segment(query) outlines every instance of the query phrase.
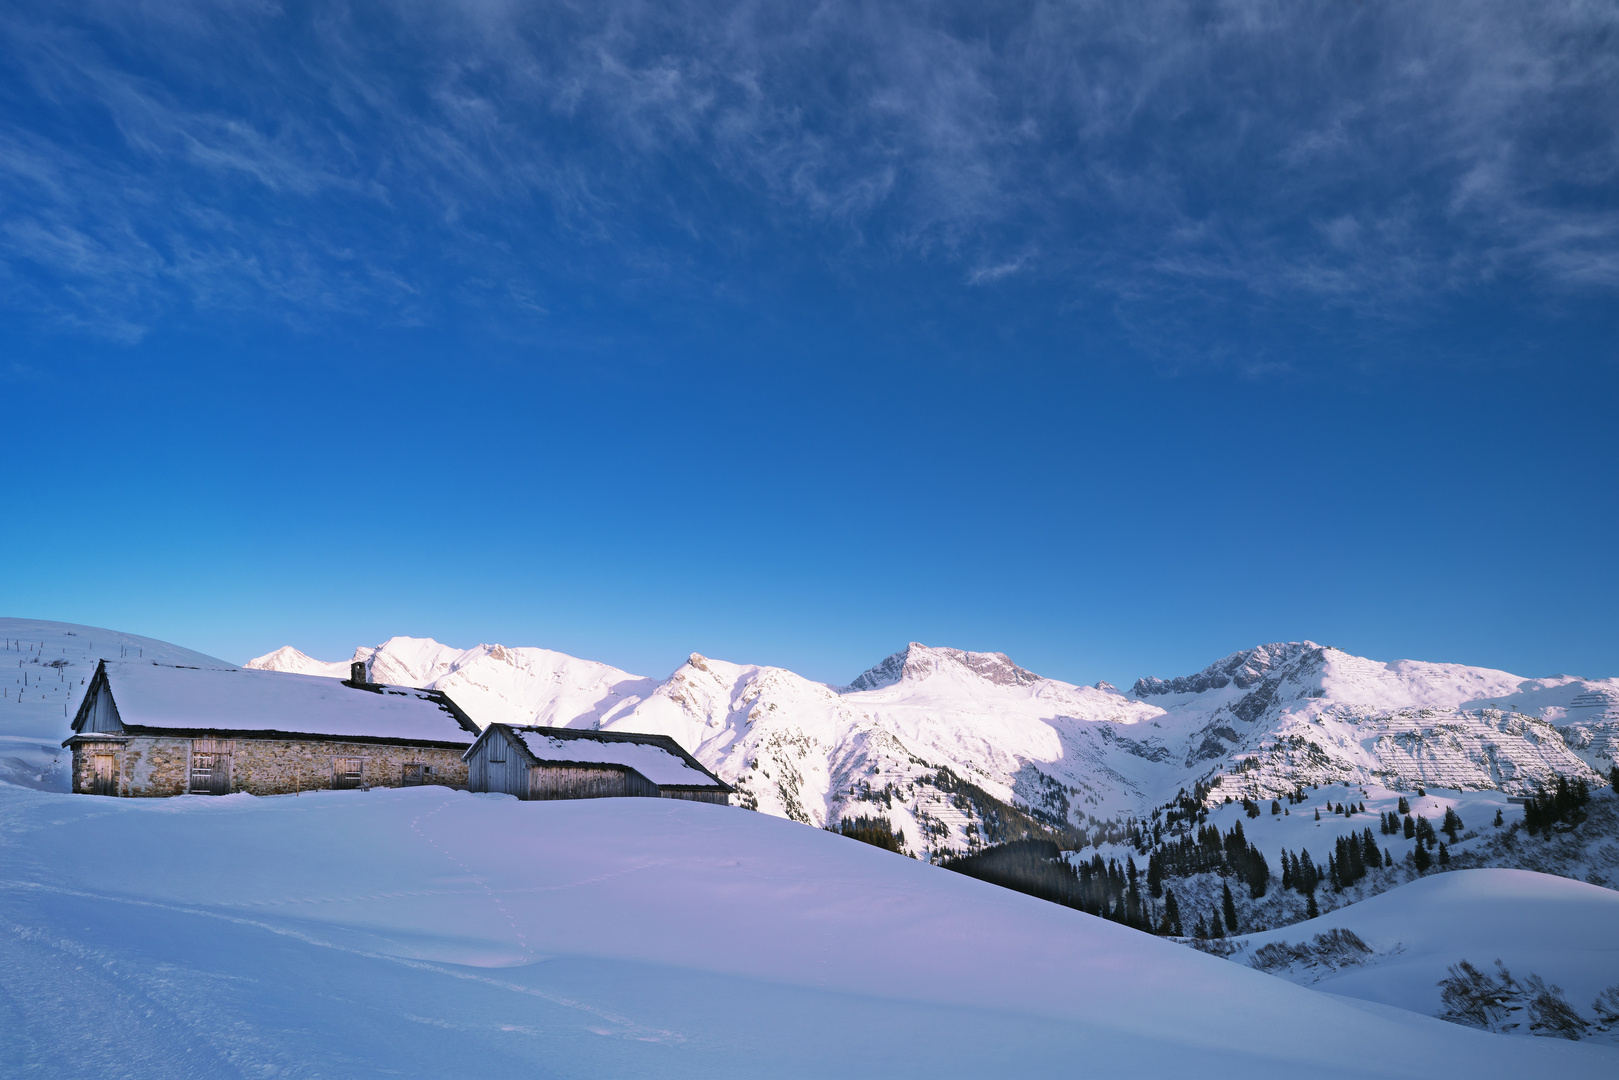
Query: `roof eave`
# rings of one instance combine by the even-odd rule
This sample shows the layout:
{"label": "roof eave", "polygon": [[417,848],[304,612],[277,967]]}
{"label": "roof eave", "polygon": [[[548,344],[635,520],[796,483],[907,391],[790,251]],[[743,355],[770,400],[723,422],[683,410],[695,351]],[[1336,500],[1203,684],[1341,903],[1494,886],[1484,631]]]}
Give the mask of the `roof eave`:
{"label": "roof eave", "polygon": [[135,736],[187,738],[210,737],[236,739],[332,742],[462,750],[468,748],[467,742],[376,736],[281,731],[273,729],[240,729],[197,727],[191,728],[124,724],[124,734]]}

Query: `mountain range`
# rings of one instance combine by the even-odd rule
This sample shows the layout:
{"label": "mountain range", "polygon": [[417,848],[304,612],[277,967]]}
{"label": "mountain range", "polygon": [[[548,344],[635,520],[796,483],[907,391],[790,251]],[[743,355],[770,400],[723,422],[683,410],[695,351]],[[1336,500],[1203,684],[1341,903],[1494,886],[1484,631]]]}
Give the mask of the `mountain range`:
{"label": "mountain range", "polygon": [[346,678],[352,660],[363,661],[372,681],[443,689],[478,722],[533,723],[667,734],[738,788],[739,804],[819,826],[861,816],[886,818],[917,854],[969,849],[995,838],[1020,815],[1057,829],[1075,829],[1145,813],[1201,785],[1209,802],[1229,797],[1278,798],[1304,785],[1344,783],[1408,792],[1419,786],[1521,794],[1560,775],[1600,782],[1619,756],[1619,679],[1527,678],[1493,669],[1405,660],[1381,663],[1308,641],[1267,644],[1236,652],[1189,676],[1140,679],[1126,692],[1104,683],[1084,687],[1038,676],[1004,656],[910,643],[842,687],[815,682],[783,668],[735,664],[694,654],[666,679],[657,680],[549,650],[486,645],[462,651],[429,639],[397,637],[338,662],[319,661],[288,646],[249,662],[249,667]]}

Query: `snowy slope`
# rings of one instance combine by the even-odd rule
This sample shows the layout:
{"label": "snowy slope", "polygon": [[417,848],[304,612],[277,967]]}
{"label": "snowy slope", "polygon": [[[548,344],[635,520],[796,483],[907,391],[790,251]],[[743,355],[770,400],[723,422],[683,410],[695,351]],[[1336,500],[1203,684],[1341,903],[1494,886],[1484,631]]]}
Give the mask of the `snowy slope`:
{"label": "snowy slope", "polygon": [[71,734],[70,722],[99,659],[126,659],[211,667],[231,667],[226,661],[151,638],[76,624],[0,617],[0,739],[0,781],[53,790],[67,790],[69,755],[59,744]]}
{"label": "snowy slope", "polygon": [[[1619,680],[1528,679],[1495,670],[1409,661],[1378,663],[1307,642],[1266,645],[1231,655],[1192,677],[1139,680],[1127,695],[1104,683],[1089,688],[1040,677],[1000,655],[911,644],[841,688],[813,682],[784,669],[731,663],[695,655],[662,682],[546,650],[483,645],[463,652],[427,639],[397,638],[354,653],[389,681],[444,689],[478,721],[571,725],[668,734],[739,789],[742,804],[820,826],[853,816],[888,817],[915,853],[965,849],[994,839],[998,801],[1054,825],[1149,811],[1199,781],[1221,780],[1213,799],[1234,793],[1269,799],[1302,784],[1347,784],[1410,792],[1418,785],[1520,793],[1558,775],[1582,775],[1597,784],[1619,745]],[[285,649],[250,662],[250,666],[346,675],[346,664],[326,664]]]}
{"label": "snowy slope", "polygon": [[[1305,959],[1272,969],[1279,976],[1326,991],[1431,1015],[1442,1012],[1438,982],[1462,959],[1489,971],[1499,959],[1520,983],[1533,974],[1564,990],[1571,1005],[1589,1019],[1595,1015],[1590,1005],[1600,992],[1619,983],[1619,892],[1564,878],[1508,869],[1475,869],[1429,877],[1297,925],[1244,937],[1230,960],[1248,965],[1265,945],[1275,942],[1297,945],[1334,928],[1350,929],[1372,950],[1370,955],[1349,954],[1347,964]],[[1619,1031],[1614,1031],[1612,1044],[1619,1045]]]}
{"label": "snowy slope", "polygon": [[[1263,853],[1272,875],[1267,893],[1256,901],[1239,882],[1232,885],[1241,930],[1247,932],[1300,923],[1307,918],[1307,899],[1299,891],[1281,888],[1281,855],[1284,849],[1296,857],[1306,852],[1314,863],[1325,864],[1340,838],[1361,837],[1369,828],[1377,845],[1394,864],[1370,870],[1366,877],[1340,892],[1326,885],[1316,890],[1317,907],[1325,914],[1416,881],[1473,868],[1526,869],[1619,889],[1619,795],[1606,788],[1595,791],[1579,828],[1530,835],[1522,828],[1524,808],[1499,791],[1463,791],[1427,788],[1421,796],[1368,785],[1330,785],[1305,789],[1303,803],[1280,802],[1282,813],[1272,815],[1266,801],[1257,817],[1248,817],[1240,801],[1209,808],[1205,823],[1224,835],[1240,824],[1245,841]],[[1426,817],[1437,829],[1449,809],[1463,822],[1456,842],[1445,844],[1452,863],[1420,873],[1414,863],[1415,839],[1381,833],[1380,816],[1395,811],[1404,797],[1413,816]],[[1177,898],[1183,926],[1189,931],[1197,917],[1211,918],[1221,908],[1223,878],[1215,872],[1165,879]],[[1124,842],[1099,844],[1070,854],[1071,861],[1089,861],[1095,854],[1124,866],[1130,858],[1145,872],[1148,856]],[[1343,816],[1331,808],[1364,804],[1367,812]],[[1149,895],[1146,900],[1156,921],[1162,909]]]}
{"label": "snowy slope", "polygon": [[734,808],[635,799],[540,803],[427,789],[260,798],[94,799],[0,787],[0,1074],[56,1076],[235,1077],[547,1075],[676,1077],[893,1075],[937,1078],[1068,1074],[1077,1068],[1108,1076],[1512,1077],[1610,1077],[1619,1067],[1619,1050],[1480,1033],[1397,1009],[1355,1003],[807,827]]}

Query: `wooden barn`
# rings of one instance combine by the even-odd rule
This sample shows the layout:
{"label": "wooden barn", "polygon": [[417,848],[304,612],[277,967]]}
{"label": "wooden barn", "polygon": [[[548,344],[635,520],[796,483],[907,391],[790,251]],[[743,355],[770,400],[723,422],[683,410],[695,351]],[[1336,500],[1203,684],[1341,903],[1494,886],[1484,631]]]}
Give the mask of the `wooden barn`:
{"label": "wooden barn", "polygon": [[480,730],[456,704],[440,692],[366,682],[364,664],[355,664],[349,680],[246,669],[215,669],[103,660],[98,666],[72,724],[75,734],[62,744],[73,749],[73,792],[117,796],[162,796],[243,792],[264,796],[319,789],[415,786],[426,784],[466,787],[464,755]]}
{"label": "wooden barn", "polygon": [[628,796],[673,798],[727,805],[731,789],[668,736],[537,726],[518,726],[496,723],[489,726],[466,753],[469,789],[476,792],[501,792],[532,800],[575,799]]}

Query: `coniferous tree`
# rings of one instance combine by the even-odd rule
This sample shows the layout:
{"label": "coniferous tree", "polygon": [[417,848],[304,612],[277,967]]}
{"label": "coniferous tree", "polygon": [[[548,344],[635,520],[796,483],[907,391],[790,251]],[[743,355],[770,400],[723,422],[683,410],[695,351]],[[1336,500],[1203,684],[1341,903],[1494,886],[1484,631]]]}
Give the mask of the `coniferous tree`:
{"label": "coniferous tree", "polygon": [[1238,922],[1234,899],[1228,882],[1222,880],[1222,906],[1226,925],[1233,934],[1238,932]]}
{"label": "coniferous tree", "polygon": [[1493,826],[1498,828],[1504,825],[1504,819],[1502,810],[1497,808],[1493,822]]}
{"label": "coniferous tree", "polygon": [[1154,898],[1160,898],[1163,894],[1162,878],[1163,878],[1162,864],[1156,848],[1149,857],[1147,876],[1148,892]]}
{"label": "coniferous tree", "polygon": [[1263,854],[1256,845],[1249,848],[1247,859],[1247,879],[1252,899],[1262,898],[1267,890],[1271,874],[1268,864]]}
{"label": "coniferous tree", "polygon": [[1398,798],[1397,811],[1398,815],[1410,815],[1410,806],[1408,801],[1403,795]]}
{"label": "coniferous tree", "polygon": [[1447,807],[1441,828],[1446,834],[1452,844],[1458,842],[1458,834],[1463,827],[1463,822],[1453,808]]}
{"label": "coniferous tree", "polygon": [[1200,914],[1193,930],[1193,936],[1199,939],[1205,939],[1209,937],[1209,929],[1204,917]]}
{"label": "coniferous tree", "polygon": [[1348,838],[1345,845],[1348,864],[1348,884],[1359,880],[1365,876],[1366,870],[1360,845],[1352,838]]}
{"label": "coniferous tree", "polygon": [[1416,827],[1415,822],[1409,813],[1405,815],[1403,825],[1403,834],[1405,839],[1413,839],[1416,835]]}
{"label": "coniferous tree", "polygon": [[1436,841],[1436,835],[1432,825],[1425,816],[1417,815],[1415,823],[1415,832],[1417,840],[1431,849]]}
{"label": "coniferous tree", "polygon": [[1439,865],[1444,866],[1448,865],[1450,861],[1450,857],[1447,846],[1444,842],[1440,842],[1438,850],[1438,860]]}
{"label": "coniferous tree", "polygon": [[1619,794],[1619,764],[1615,764],[1610,767],[1609,774],[1610,785],[1615,792]]}
{"label": "coniferous tree", "polygon": [[1318,886],[1321,879],[1320,873],[1313,863],[1307,849],[1302,849],[1295,862],[1294,887],[1300,891],[1312,894]]}
{"label": "coniferous tree", "polygon": [[1392,867],[1394,864],[1394,859],[1388,848],[1384,848],[1384,861],[1383,865],[1386,867]]}
{"label": "coniferous tree", "polygon": [[1314,813],[1315,821],[1320,822],[1320,812],[1318,807]]}
{"label": "coniferous tree", "polygon": [[1306,917],[1314,919],[1320,915],[1314,892],[1312,891],[1307,894],[1307,906]]}
{"label": "coniferous tree", "polygon": [[1381,855],[1369,828],[1364,830],[1361,839],[1363,864],[1369,869],[1377,869],[1381,864]]}
{"label": "coniferous tree", "polygon": [[1282,876],[1281,881],[1283,890],[1292,888],[1294,883],[1294,877],[1291,858],[1288,852],[1284,847],[1281,856]]}
{"label": "coniferous tree", "polygon": [[1183,936],[1183,930],[1181,924],[1177,901],[1172,890],[1166,890],[1164,910],[1164,924],[1166,928],[1162,932],[1176,936]]}
{"label": "coniferous tree", "polygon": [[1225,930],[1222,924],[1220,912],[1215,911],[1211,913],[1209,936],[1217,939],[1225,937]]}
{"label": "coniferous tree", "polygon": [[[1274,816],[1280,816],[1282,813],[1282,808],[1278,800],[1273,799],[1270,812]],[[1619,790],[1619,780],[1615,780],[1615,784],[1616,790]]]}
{"label": "coniferous tree", "polygon": [[1430,866],[1432,861],[1425,847],[1419,842],[1415,847],[1413,853],[1414,864],[1419,874],[1424,873]]}

